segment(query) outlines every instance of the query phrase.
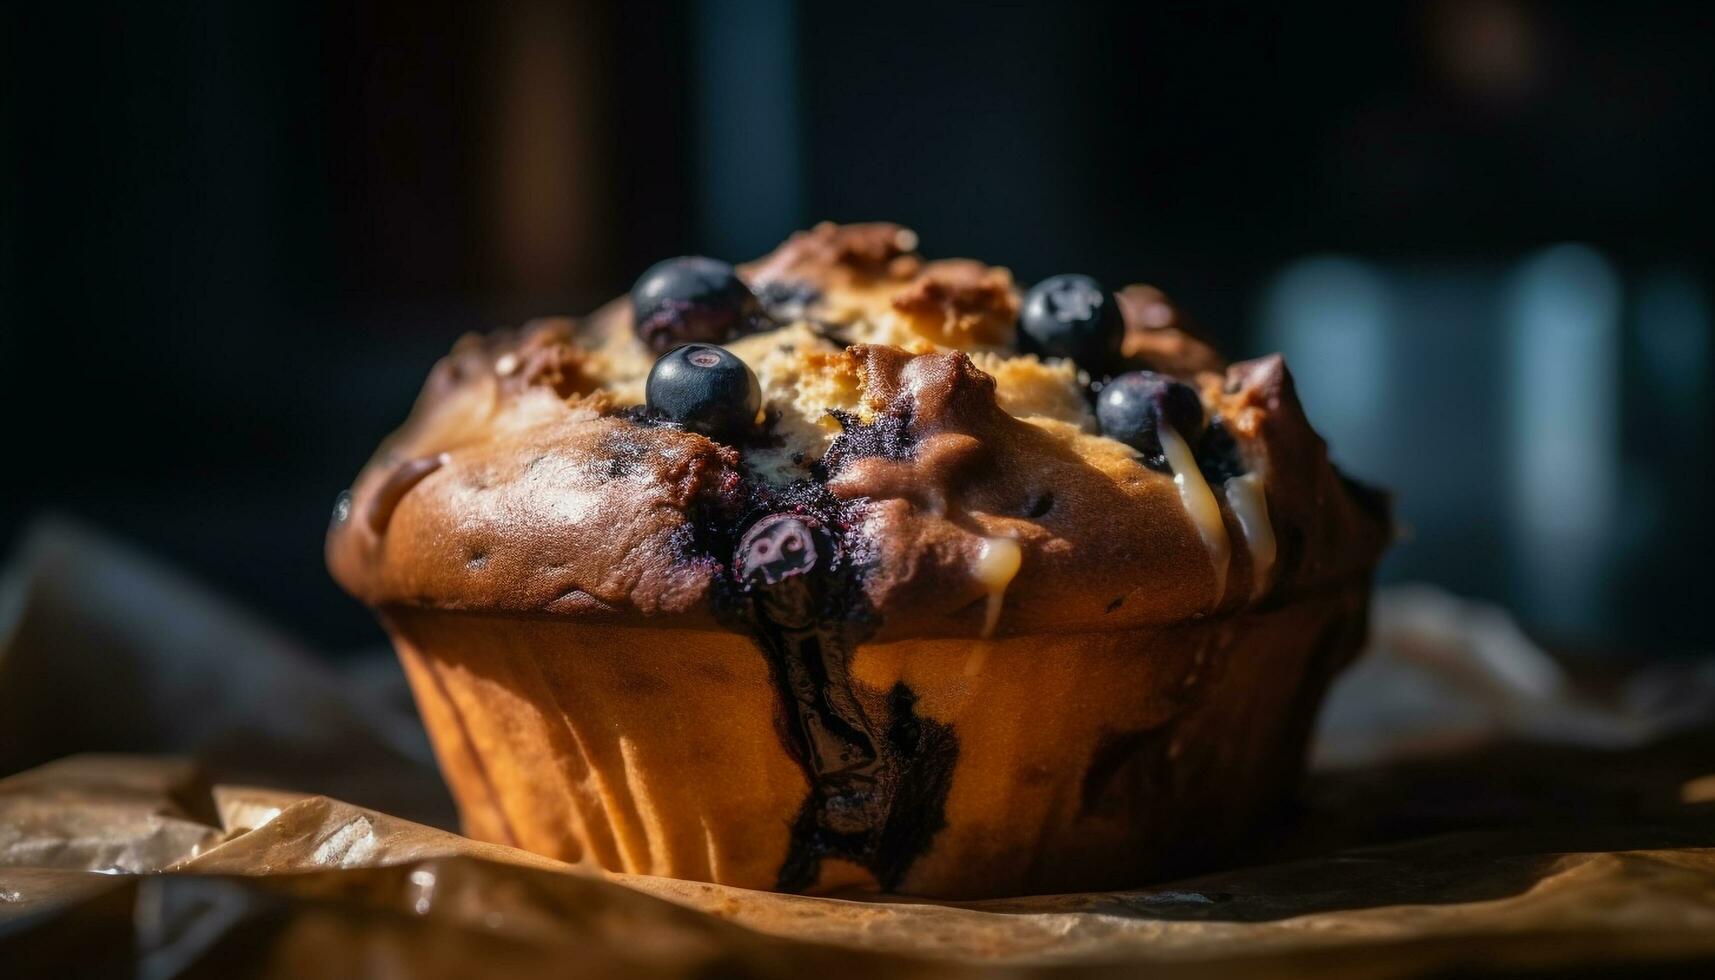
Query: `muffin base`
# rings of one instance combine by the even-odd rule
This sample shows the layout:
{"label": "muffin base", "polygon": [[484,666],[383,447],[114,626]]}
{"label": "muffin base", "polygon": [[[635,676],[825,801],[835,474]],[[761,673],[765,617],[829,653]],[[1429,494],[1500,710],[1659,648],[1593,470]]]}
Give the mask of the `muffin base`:
{"label": "muffin base", "polygon": [[[940,898],[978,898],[1115,888],[1215,864],[1243,849],[1258,825],[1296,786],[1317,707],[1334,673],[1355,655],[1364,637],[1369,587],[1367,582],[1266,609],[1157,629],[992,639],[925,639],[858,646],[847,665],[857,694],[871,704],[902,684],[915,699],[915,715],[951,729],[958,748],[937,829],[897,881],[898,892]],[[570,861],[588,861],[605,869],[768,889],[778,884],[811,783],[790,742],[769,661],[750,638],[736,633],[623,627],[394,606],[383,612],[469,835]],[[869,869],[828,857],[807,891],[879,887]]]}

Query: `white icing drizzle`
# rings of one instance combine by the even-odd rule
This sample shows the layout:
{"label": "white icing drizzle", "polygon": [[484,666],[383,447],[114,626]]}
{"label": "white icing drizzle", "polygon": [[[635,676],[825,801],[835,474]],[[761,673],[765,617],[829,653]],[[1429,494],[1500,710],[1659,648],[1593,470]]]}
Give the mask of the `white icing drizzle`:
{"label": "white icing drizzle", "polygon": [[1254,575],[1252,598],[1260,596],[1267,590],[1277,554],[1277,544],[1268,512],[1261,474],[1253,472],[1228,479],[1223,490],[1228,505],[1238,520],[1252,563]]}
{"label": "white icing drizzle", "polygon": [[986,639],[993,635],[1003,608],[1005,592],[1021,567],[1022,553],[1016,541],[1008,538],[987,537],[984,542],[973,571],[974,576],[987,590],[986,614],[981,636]]}
{"label": "white icing drizzle", "polygon": [[1218,606],[1225,594],[1230,554],[1230,544],[1218,503],[1203,476],[1191,450],[1183,438],[1163,419],[1157,430],[1158,439],[1170,468],[1183,505],[1200,535],[1210,558],[1215,577],[1214,606]]}

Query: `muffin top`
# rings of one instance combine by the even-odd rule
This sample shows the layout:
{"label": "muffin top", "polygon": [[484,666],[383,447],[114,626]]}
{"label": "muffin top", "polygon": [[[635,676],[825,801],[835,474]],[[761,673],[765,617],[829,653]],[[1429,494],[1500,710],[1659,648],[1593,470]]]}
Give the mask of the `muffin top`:
{"label": "muffin top", "polygon": [[486,336],[467,335],[436,365],[404,427],[388,438],[337,505],[326,551],[335,578],[364,602],[693,628],[721,626],[753,587],[808,569],[838,586],[816,594],[877,639],[1137,628],[1235,612],[1368,576],[1390,534],[1385,497],[1338,474],[1304,415],[1280,356],[1227,365],[1157,289],[1134,285],[1112,293],[1084,276],[1058,276],[1021,291],[1007,269],[964,259],[925,261],[909,229],[875,223],[817,226],[737,269],[709,259],[672,259],[649,270],[631,293],[581,320],[548,318]]}

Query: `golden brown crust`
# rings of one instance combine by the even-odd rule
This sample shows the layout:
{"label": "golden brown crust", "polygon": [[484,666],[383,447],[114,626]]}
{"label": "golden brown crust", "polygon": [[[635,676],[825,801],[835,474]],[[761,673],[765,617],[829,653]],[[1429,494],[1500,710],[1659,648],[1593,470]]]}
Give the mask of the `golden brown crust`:
{"label": "golden brown crust", "polygon": [[1229,423],[1240,445],[1267,448],[1265,461],[1269,508],[1281,542],[1278,574],[1288,589],[1367,576],[1393,535],[1385,495],[1347,480],[1329,463],[1326,445],[1308,424],[1283,357],[1277,354],[1230,366],[1220,380],[1218,392],[1206,390],[1206,397]]}
{"label": "golden brown crust", "polygon": [[771,255],[747,267],[744,271],[750,280],[760,282],[799,280],[822,286],[849,284],[854,280],[909,280],[922,264],[914,254],[917,244],[916,233],[896,224],[881,222],[840,225],[824,221],[810,230],[795,233]]}
{"label": "golden brown crust", "polygon": [[1156,287],[1134,283],[1119,291],[1117,296],[1126,327],[1121,355],[1138,366],[1179,377],[1191,377],[1201,372],[1223,370],[1226,365],[1224,358],[1204,339],[1178,306]]}
{"label": "golden brown crust", "polygon": [[901,314],[914,332],[936,343],[961,348],[1010,344],[1019,310],[1019,299],[1009,271],[968,260],[952,260],[929,263],[920,275],[892,298],[892,307]]}
{"label": "golden brown crust", "polygon": [[[732,446],[642,420],[633,412],[650,358],[630,335],[627,304],[614,303],[579,325],[561,318],[459,343],[432,374],[410,419],[380,450],[353,485],[351,514],[328,534],[328,563],[343,587],[372,605],[432,607],[700,628],[714,626],[711,598],[728,557],[698,549],[713,512],[730,515],[765,458],[777,460],[802,439],[803,477],[837,429],[814,405],[838,408],[855,388],[859,421],[892,420],[910,453],[848,456],[820,476],[855,516],[849,534],[864,544],[863,588],[881,624],[878,638],[976,635],[984,630],[994,584],[979,572],[990,540],[1015,540],[1023,561],[1004,591],[997,632],[1101,631],[1165,625],[1272,603],[1367,576],[1390,534],[1384,507],[1337,475],[1298,404],[1289,375],[1278,357],[1227,366],[1176,319],[1149,308],[1165,299],[1139,286],[1121,292],[1131,358],[1197,381],[1207,410],[1232,434],[1236,454],[1256,476],[1279,549],[1274,566],[1257,576],[1241,516],[1214,486],[1231,557],[1215,560],[1172,475],[1146,467],[1130,447],[1093,434],[1074,381],[1032,360],[991,352],[1009,339],[1019,302],[1008,272],[969,261],[922,263],[911,251],[915,237],[897,225],[817,226],[740,271],[754,284],[798,281],[818,292],[807,322],[734,343],[763,375],[771,412],[783,417],[775,444]],[[880,340],[916,335],[912,351],[883,343],[843,347],[817,332],[828,318]],[[995,368],[1007,392],[964,351]],[[916,325],[934,320],[932,344]]]}
{"label": "golden brown crust", "polygon": [[[605,619],[648,616],[711,627],[706,601],[713,570],[684,560],[674,540],[697,501],[717,495],[737,480],[736,453],[699,435],[662,428],[644,428],[586,407],[566,408],[546,389],[517,398],[518,403],[535,403],[542,416],[476,433],[464,418],[479,411],[474,402],[506,403],[474,392],[414,416],[362,473],[352,490],[352,515],[368,514],[398,486],[401,473],[415,476],[407,493],[387,507],[385,521],[346,519],[330,532],[327,557],[336,579],[367,602]],[[449,415],[460,416],[458,424],[439,424]],[[512,414],[526,414],[521,404],[513,404]]]}
{"label": "golden brown crust", "polygon": [[879,557],[866,586],[891,635],[969,635],[979,631],[989,587],[972,573],[988,538],[1016,540],[1024,554],[1022,569],[1005,592],[1004,633],[1064,628],[1101,629],[1176,621],[1213,609],[1213,575],[1195,532],[1185,519],[1172,480],[1138,465],[1123,451],[1104,459],[1081,455],[1053,432],[1000,411],[991,378],[956,351],[910,356],[892,347],[856,347],[850,353],[865,364],[866,399],[913,419],[911,430],[918,450],[908,459],[864,458],[832,475],[828,486],[841,499],[870,500],[868,535]]}
{"label": "golden brown crust", "polygon": [[540,321],[527,325],[515,349],[507,352],[497,359],[494,372],[502,378],[502,384],[512,390],[521,391],[533,386],[544,386],[566,399],[593,393],[602,385],[586,352],[573,343],[573,322],[567,319]]}

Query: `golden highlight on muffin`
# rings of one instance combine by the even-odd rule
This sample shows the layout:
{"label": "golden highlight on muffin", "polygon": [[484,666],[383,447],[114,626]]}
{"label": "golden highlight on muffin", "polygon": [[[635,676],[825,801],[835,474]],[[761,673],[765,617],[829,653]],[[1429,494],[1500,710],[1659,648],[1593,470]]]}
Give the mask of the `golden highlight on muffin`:
{"label": "golden highlight on muffin", "polygon": [[689,256],[656,264],[627,296],[581,321],[556,319],[461,342],[434,370],[410,418],[378,451],[335,513],[327,561],[343,587],[375,608],[394,639],[469,834],[607,868],[785,890],[881,889],[937,897],[978,897],[1123,886],[1197,865],[1238,845],[1295,784],[1317,705],[1330,679],[1361,645],[1371,574],[1390,532],[1385,498],[1334,471],[1279,357],[1226,365],[1157,289],[1136,285],[1113,293],[1085,275],[1055,276],[1021,292],[1008,271],[968,260],[924,261],[908,229],[879,224],[816,227],[748,266]]}

